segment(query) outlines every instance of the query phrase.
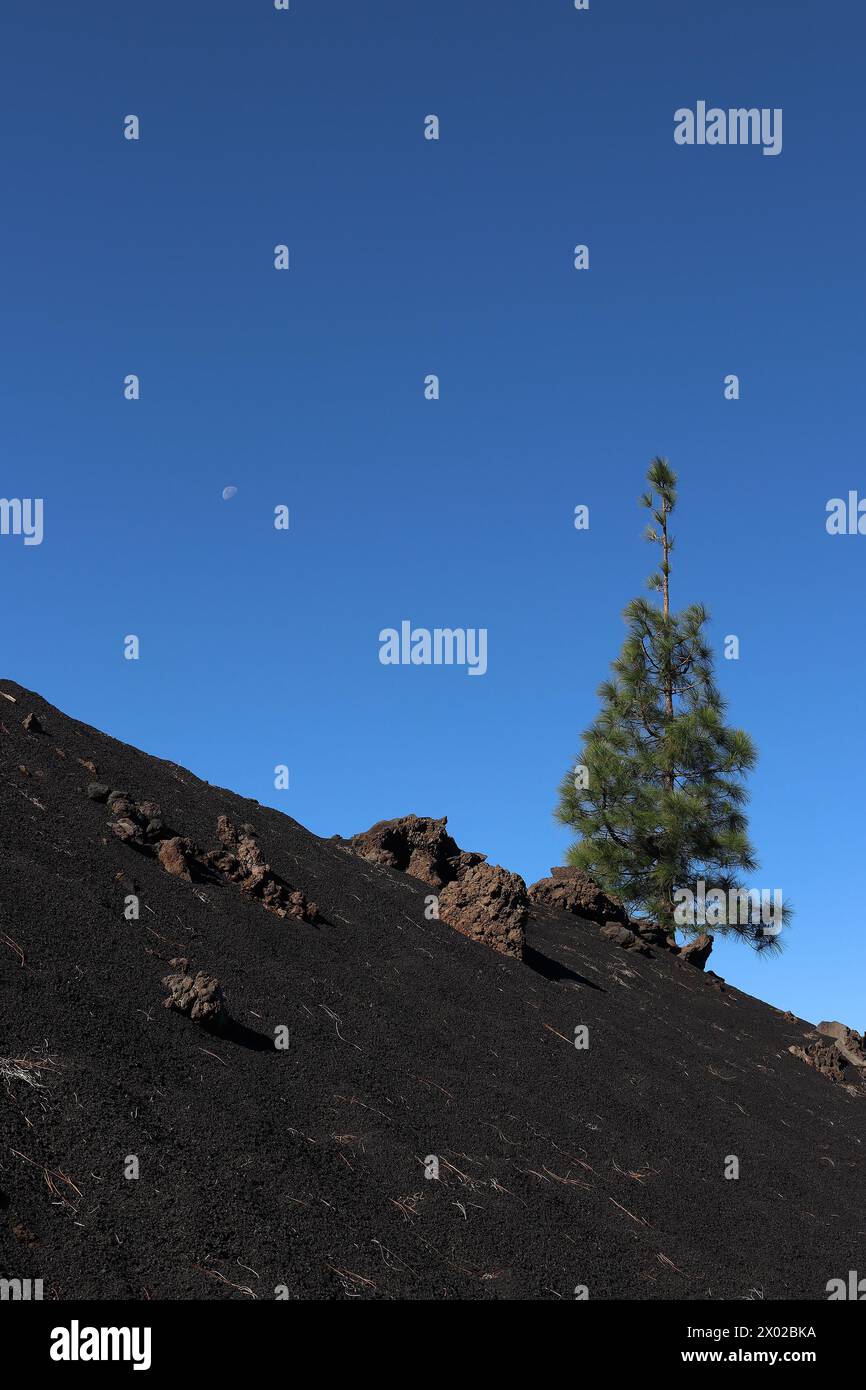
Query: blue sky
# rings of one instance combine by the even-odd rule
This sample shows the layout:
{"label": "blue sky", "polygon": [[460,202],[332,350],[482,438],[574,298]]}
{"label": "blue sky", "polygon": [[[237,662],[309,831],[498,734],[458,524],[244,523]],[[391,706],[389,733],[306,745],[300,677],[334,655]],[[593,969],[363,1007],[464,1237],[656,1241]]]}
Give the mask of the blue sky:
{"label": "blue sky", "polygon": [[[10,2],[4,8],[0,92],[3,125],[2,496],[45,499],[43,545],[0,535],[2,670],[78,718],[288,813],[325,836],[406,812],[446,815],[457,841],[534,880],[562,859],[569,836],[551,820],[557,785],[597,707],[596,690],[623,638],[621,611],[654,565],[637,500],[650,456],[665,453],[681,476],[672,600],[707,602],[714,641],[738,634],[740,661],[718,661],[732,721],[751,732],[761,756],[752,784],[751,830],[761,861],[757,884],[782,888],[797,910],[782,960],[759,960],[737,944],[717,948],[712,964],[736,985],[797,1013],[865,1026],[866,939],[860,922],[863,833],[864,537],[828,537],[826,501],[866,487],[863,463],[863,8],[853,0],[592,1],[585,14],[567,0],[293,1],[287,14],[263,0],[67,4]],[[378,632],[407,618],[416,625],[487,628],[489,671],[380,665]],[[673,112],[697,104],[783,108],[784,149],[677,147]],[[590,270],[572,269],[574,244],[590,246]],[[273,269],[275,244],[290,246],[291,270]],[[140,375],[141,400],[123,399],[126,374]],[[275,505],[290,507],[290,531],[273,530]],[[440,375],[441,399],[424,400],[426,374]],[[724,400],[726,374],[740,375],[741,399]],[[590,530],[574,531],[576,504],[590,506]],[[274,790],[275,764],[289,765],[290,789]],[[138,142],[122,138],[128,113],[142,122]],[[429,113],[442,122],[439,142],[422,138]],[[122,658],[128,633],[141,640],[139,661]]]}

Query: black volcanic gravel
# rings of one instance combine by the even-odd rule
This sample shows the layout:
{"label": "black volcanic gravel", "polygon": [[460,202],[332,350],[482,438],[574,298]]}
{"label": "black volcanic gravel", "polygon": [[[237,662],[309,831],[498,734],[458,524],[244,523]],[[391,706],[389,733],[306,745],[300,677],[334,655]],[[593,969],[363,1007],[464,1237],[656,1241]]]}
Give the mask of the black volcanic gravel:
{"label": "black volcanic gravel", "polygon": [[[538,909],[529,920],[527,961],[506,960],[425,916],[426,884],[358,859],[279,813],[217,788],[64,716],[36,695],[3,680],[0,724],[0,1058],[53,1059],[35,1075],[43,1090],[15,1076],[0,1084],[0,1276],[39,1279],[59,1298],[270,1299],[284,1285],[290,1298],[557,1299],[585,1284],[592,1299],[826,1299],[826,1281],[866,1267],[866,1100],[856,1099],[787,1052],[810,1028],[664,954],[648,959],[620,950],[576,918]],[[94,781],[159,804],[167,824],[205,850],[215,847],[218,815],[253,824],[273,871],[320,906],[320,925],[275,917],[230,884],[177,879],[109,833],[109,809],[85,794]],[[176,957],[220,981],[234,1023],[226,1034],[210,1033],[162,1004]],[[124,900],[135,882],[141,919],[125,921]],[[739,1157],[740,1179],[724,1179],[726,1156]],[[574,1029],[589,1026],[590,1047],[575,1049]],[[439,1181],[424,1177],[429,1154],[439,1158]],[[139,1158],[139,1178],[123,1176],[129,1155]],[[288,1049],[274,1048],[274,1029],[288,1029]],[[32,711],[44,732],[26,732],[21,723]]]}

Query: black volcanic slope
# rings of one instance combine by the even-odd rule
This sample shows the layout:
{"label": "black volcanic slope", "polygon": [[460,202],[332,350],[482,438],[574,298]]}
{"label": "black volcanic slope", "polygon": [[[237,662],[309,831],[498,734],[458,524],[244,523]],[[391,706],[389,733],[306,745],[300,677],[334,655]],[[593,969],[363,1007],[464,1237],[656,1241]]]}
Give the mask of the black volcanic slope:
{"label": "black volcanic slope", "polygon": [[[504,959],[424,915],[425,884],[356,858],[281,814],[224,791],[63,716],[38,696],[4,680],[0,708],[0,1058],[49,1059],[26,1080],[13,1071],[0,1086],[0,1276],[41,1279],[57,1298],[269,1299],[282,1284],[291,1298],[569,1298],[584,1284],[592,1299],[823,1299],[827,1281],[863,1267],[866,1238],[866,1105],[788,1053],[809,1027],[676,961],[625,954],[573,917],[541,912],[530,922],[528,961]],[[325,921],[316,926],[273,916],[229,884],[193,884],[171,876],[107,832],[108,810],[84,795],[94,779],[158,803],[172,827],[210,849],[220,813],[254,824],[273,870],[318,903]],[[220,979],[237,1028],[221,1038],[161,1006],[169,959],[180,955]],[[126,921],[122,909],[133,878],[141,899],[140,921]],[[440,1181],[424,1178],[427,1155],[439,1156]],[[580,1023],[591,1030],[588,1051],[571,1044]],[[739,1157],[740,1179],[724,1179],[726,1156]],[[45,732],[25,732],[21,721],[32,711]],[[289,1049],[272,1046],[279,1025],[289,1029]],[[139,1179],[123,1176],[129,1154],[139,1159]]]}

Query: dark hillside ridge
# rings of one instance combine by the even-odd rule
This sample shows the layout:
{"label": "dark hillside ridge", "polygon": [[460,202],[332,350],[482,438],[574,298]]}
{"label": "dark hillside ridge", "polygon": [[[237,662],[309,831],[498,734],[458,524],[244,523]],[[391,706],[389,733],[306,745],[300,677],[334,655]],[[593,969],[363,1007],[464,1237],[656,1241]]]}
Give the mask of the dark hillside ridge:
{"label": "dark hillside ridge", "polygon": [[[866,1233],[866,1102],[788,1051],[815,1042],[814,1029],[661,952],[625,951],[573,914],[531,901],[522,960],[496,952],[425,915],[430,884],[314,836],[290,817],[223,790],[77,722],[10,681],[0,683],[0,721],[0,1278],[43,1279],[46,1298],[269,1299],[283,1286],[291,1299],[571,1299],[582,1285],[593,1299],[825,1299],[827,1282],[863,1268]],[[222,1032],[165,1007],[166,977],[186,972],[218,982],[232,1023]],[[159,808],[135,843],[118,837],[108,804],[86,796],[93,782]],[[167,869],[155,849],[158,821],[213,861],[184,875]],[[250,879],[267,884],[272,908],[315,903],[315,922],[267,909]],[[123,915],[131,894],[141,901],[138,921]],[[589,1028],[589,1049],[573,1046],[580,1025]],[[731,1155],[739,1159],[739,1179],[723,1176]],[[273,1045],[279,1029],[287,1030],[288,1048]],[[140,1176],[124,1176],[134,1155]]]}

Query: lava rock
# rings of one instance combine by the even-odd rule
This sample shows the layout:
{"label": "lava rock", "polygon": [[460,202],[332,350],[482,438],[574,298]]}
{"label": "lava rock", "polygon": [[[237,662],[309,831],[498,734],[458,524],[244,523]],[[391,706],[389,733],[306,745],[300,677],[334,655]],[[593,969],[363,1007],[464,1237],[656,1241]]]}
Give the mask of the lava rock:
{"label": "lava rock", "polygon": [[112,832],[122,843],[126,843],[138,848],[146,848],[140,827],[130,817],[122,816],[108,826]]}
{"label": "lava rock", "polygon": [[850,1064],[859,1067],[866,1067],[866,1049],[862,1035],[843,1024],[836,1021],[822,1022],[817,1025],[817,1032],[821,1035],[832,1039],[840,1052]]}
{"label": "lava rock", "polygon": [[585,871],[573,866],[559,866],[551,869],[551,876],[540,880],[529,887],[528,894],[532,901],[544,906],[571,913],[584,919],[602,924],[611,921],[617,922],[624,926],[628,926],[628,916],[620,901],[604,892],[599,886]]}
{"label": "lava rock", "polygon": [[646,955],[651,954],[648,945],[632,930],[615,921],[606,923],[600,930],[600,935],[623,949]]}
{"label": "lava rock", "polygon": [[632,920],[629,924],[632,930],[636,932],[648,945],[678,953],[679,949],[675,940],[675,936],[671,934],[654,922],[641,920]]}
{"label": "lava rock", "polygon": [[446,884],[439,894],[439,913],[442,920],[459,932],[505,955],[522,958],[524,946],[524,927],[529,912],[526,885],[521,877],[498,866],[479,863],[468,868],[461,878]]}
{"label": "lava rock", "polygon": [[194,977],[188,974],[180,973],[164,977],[162,983],[170,992],[163,1004],[166,1009],[178,1011],[195,1021],[213,1028],[222,1028],[228,1021],[228,1013],[222,988],[216,979],[201,972]]}
{"label": "lava rock", "polygon": [[194,856],[193,848],[190,842],[184,838],[176,836],[172,838],[160,841],[157,851],[157,856],[163,869],[168,873],[188,881],[192,881],[191,862]]}
{"label": "lava rock", "polygon": [[713,944],[712,935],[702,933],[684,945],[679,952],[679,960],[694,966],[703,971],[712,950]]}
{"label": "lava rock", "polygon": [[379,822],[366,831],[355,835],[347,842],[348,849],[369,861],[408,873],[435,888],[442,888],[486,860],[486,856],[475,852],[462,851],[447,831],[447,818],[420,817],[412,815]]}
{"label": "lava rock", "polygon": [[282,918],[293,917],[311,924],[321,921],[317,904],[274,874],[270,866],[265,860],[252,825],[244,824],[239,830],[226,815],[220,815],[217,824],[217,834],[222,849],[209,852],[205,858],[206,866],[237,886],[241,891],[260,900],[267,910]]}
{"label": "lava rock", "polygon": [[866,1078],[860,1066],[852,1066],[834,1040],[819,1040],[806,1047],[795,1045],[789,1046],[788,1051],[817,1070],[834,1084],[841,1085],[851,1094],[858,1097],[866,1096]]}

